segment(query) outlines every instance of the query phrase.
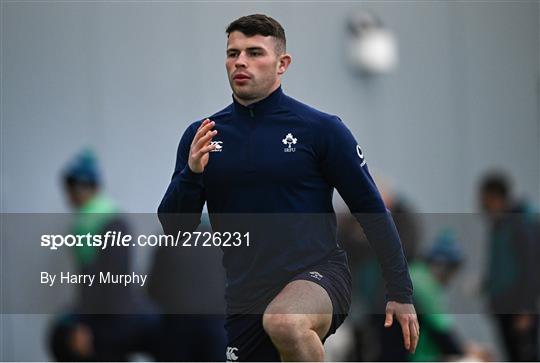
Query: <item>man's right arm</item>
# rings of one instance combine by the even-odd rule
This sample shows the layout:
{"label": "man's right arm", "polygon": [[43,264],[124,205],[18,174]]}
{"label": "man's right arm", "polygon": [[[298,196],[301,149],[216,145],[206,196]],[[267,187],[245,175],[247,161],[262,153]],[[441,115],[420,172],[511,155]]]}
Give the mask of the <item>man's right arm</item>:
{"label": "man's right arm", "polygon": [[200,223],[200,218],[205,201],[205,195],[203,181],[203,173],[196,173],[191,170],[188,163],[192,141],[201,122],[190,125],[184,133],[179,144],[177,152],[176,164],[172,179],[162,200],[158,208],[158,216],[165,233],[170,234],[176,234],[178,230],[185,231],[194,231]]}

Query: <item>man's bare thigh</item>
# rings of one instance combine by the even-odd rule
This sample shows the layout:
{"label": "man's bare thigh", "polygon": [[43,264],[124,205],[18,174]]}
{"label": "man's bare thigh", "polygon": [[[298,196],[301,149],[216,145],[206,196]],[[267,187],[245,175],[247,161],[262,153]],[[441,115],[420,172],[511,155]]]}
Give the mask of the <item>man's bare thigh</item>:
{"label": "man's bare thigh", "polygon": [[295,280],[286,285],[276,297],[271,302],[266,309],[265,314],[299,314],[304,315],[309,323],[309,328],[315,331],[322,340],[329,330],[332,322],[332,317],[333,309],[332,302],[326,290],[321,286],[313,282],[305,280]]}

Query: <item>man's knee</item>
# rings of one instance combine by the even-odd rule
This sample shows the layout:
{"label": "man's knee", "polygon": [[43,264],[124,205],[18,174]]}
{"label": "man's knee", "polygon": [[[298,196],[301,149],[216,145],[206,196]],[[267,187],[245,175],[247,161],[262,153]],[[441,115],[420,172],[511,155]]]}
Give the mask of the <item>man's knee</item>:
{"label": "man's knee", "polygon": [[303,339],[304,335],[309,333],[310,328],[309,321],[305,315],[301,314],[263,314],[263,327],[265,331],[276,344],[293,344],[299,340]]}

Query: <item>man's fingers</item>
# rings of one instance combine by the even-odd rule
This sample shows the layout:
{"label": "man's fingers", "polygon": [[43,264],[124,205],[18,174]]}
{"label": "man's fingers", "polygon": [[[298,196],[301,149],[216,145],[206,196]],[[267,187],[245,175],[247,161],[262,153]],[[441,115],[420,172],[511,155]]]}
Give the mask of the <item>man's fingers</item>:
{"label": "man's fingers", "polygon": [[207,125],[210,121],[209,119],[205,119],[199,126],[197,129],[194,139],[196,137],[198,133],[201,129],[202,128]]}
{"label": "man's fingers", "polygon": [[204,154],[206,154],[211,151],[215,149],[216,147],[216,145],[215,144],[211,144],[206,146],[205,146],[201,148],[198,152],[198,154],[201,158]]}
{"label": "man's fingers", "polygon": [[203,120],[203,121],[199,127],[198,127],[197,131],[199,130],[205,125],[209,122],[210,122],[210,119],[206,118],[208,119]]}
{"label": "man's fingers", "polygon": [[190,166],[194,171],[198,172],[202,172],[204,169],[204,165],[199,165],[204,155],[205,155],[216,148],[216,145],[212,145],[210,142],[212,138],[217,134],[217,130],[210,130],[215,126],[215,122],[208,119],[205,119],[201,124],[198,129],[193,139],[190,150],[189,162]]}
{"label": "man's fingers", "polygon": [[393,311],[389,310],[387,310],[386,315],[386,317],[384,325],[387,328],[391,326],[393,322]]}
{"label": "man's fingers", "polygon": [[193,144],[197,143],[199,139],[205,135],[215,124],[215,122],[214,121],[204,120],[206,121],[202,123],[195,135],[192,144]]}
{"label": "man's fingers", "polygon": [[216,124],[212,121],[207,123],[198,130],[194,137],[193,142],[194,143],[198,142],[198,140],[207,134],[207,132]]}
{"label": "man's fingers", "polygon": [[409,323],[408,319],[404,318],[403,319],[399,319],[399,322],[402,328],[403,337],[405,349],[410,350],[411,346],[410,331]]}
{"label": "man's fingers", "polygon": [[195,151],[207,145],[212,138],[213,137],[217,134],[217,130],[211,130],[213,131],[208,131],[204,136],[199,139],[195,145]]}
{"label": "man's fingers", "polygon": [[414,353],[418,344],[420,331],[417,316],[413,304],[400,303],[393,301],[387,302],[385,327],[389,327],[392,323],[394,313],[402,329],[404,346],[410,353]]}
{"label": "man's fingers", "polygon": [[419,328],[418,328],[416,319],[411,319],[411,322],[409,323],[411,336],[411,345],[409,351],[412,353],[414,353],[416,349],[417,343],[418,345],[419,335]]}

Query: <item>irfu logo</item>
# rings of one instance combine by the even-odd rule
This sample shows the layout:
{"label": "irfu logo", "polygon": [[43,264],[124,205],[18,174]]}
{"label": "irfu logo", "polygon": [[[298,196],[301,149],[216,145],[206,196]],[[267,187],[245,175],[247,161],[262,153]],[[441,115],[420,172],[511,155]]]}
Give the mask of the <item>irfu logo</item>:
{"label": "irfu logo", "polygon": [[286,148],[284,148],[284,152],[294,152],[297,150],[291,145],[295,145],[297,142],[297,138],[294,138],[292,134],[293,133],[288,133],[282,141],[283,143],[284,144],[289,146]]}

